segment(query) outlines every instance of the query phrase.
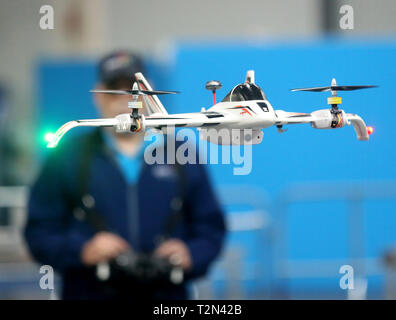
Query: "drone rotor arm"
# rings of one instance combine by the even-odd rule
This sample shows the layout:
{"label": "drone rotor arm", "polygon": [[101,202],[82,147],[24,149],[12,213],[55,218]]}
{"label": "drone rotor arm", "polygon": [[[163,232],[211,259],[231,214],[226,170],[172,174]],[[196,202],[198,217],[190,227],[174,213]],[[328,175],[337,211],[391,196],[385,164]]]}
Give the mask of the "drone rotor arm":
{"label": "drone rotor arm", "polygon": [[276,117],[276,121],[275,124],[277,125],[298,124],[306,123],[310,123],[315,120],[313,115],[309,113],[288,112],[281,110],[275,110]]}
{"label": "drone rotor arm", "polygon": [[107,118],[105,119],[96,119],[80,120],[70,121],[61,126],[56,132],[47,146],[49,148],[53,148],[57,146],[59,142],[66,133],[72,129],[76,127],[88,126],[93,127],[110,127],[114,126],[118,124],[118,120],[115,118]]}

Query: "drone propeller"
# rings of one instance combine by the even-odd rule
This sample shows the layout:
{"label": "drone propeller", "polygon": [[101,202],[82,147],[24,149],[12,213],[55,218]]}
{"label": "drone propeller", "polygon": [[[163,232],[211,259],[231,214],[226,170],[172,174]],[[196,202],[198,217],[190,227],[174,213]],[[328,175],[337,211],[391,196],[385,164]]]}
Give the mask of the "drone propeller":
{"label": "drone propeller", "polygon": [[377,85],[353,85],[341,86],[337,85],[336,80],[333,78],[330,86],[319,87],[299,88],[292,89],[290,90],[294,92],[296,91],[300,91],[321,92],[326,92],[331,91],[335,97],[337,91],[349,91],[363,89],[378,87]]}
{"label": "drone propeller", "polygon": [[332,95],[332,97],[328,97],[328,104],[332,106],[332,112],[338,113],[338,105],[342,103],[342,98],[337,96],[337,91],[350,91],[354,90],[371,88],[378,87],[377,85],[355,85],[341,86],[337,85],[336,79],[334,78],[333,78],[330,86],[318,87],[305,88],[301,88],[291,89],[291,91],[301,91],[322,92],[326,92],[330,91]]}
{"label": "drone propeller", "polygon": [[151,90],[147,90],[134,89],[130,90],[90,90],[91,93],[102,93],[109,94],[128,95],[153,95],[172,94],[176,94],[180,92],[176,91],[167,91]]}
{"label": "drone propeller", "polygon": [[[326,92],[331,91],[332,96],[328,97],[327,100],[328,105],[332,105],[330,111],[335,117],[331,125],[333,128],[338,126],[338,124],[340,121],[340,115],[343,111],[338,109],[338,105],[342,104],[342,98],[339,96],[337,96],[337,91],[348,91],[362,89],[373,88],[379,86],[373,85],[357,85],[341,86],[337,85],[336,79],[333,78],[330,86],[319,87],[305,88],[301,88],[291,89],[291,91],[301,91],[322,92]],[[371,134],[371,132],[368,133]]]}
{"label": "drone propeller", "polygon": [[305,91],[318,92],[337,91],[350,91],[354,90],[372,88],[377,87],[379,86],[373,85],[351,85],[347,86],[333,86],[321,87],[305,88],[301,88],[291,89],[291,91]]}

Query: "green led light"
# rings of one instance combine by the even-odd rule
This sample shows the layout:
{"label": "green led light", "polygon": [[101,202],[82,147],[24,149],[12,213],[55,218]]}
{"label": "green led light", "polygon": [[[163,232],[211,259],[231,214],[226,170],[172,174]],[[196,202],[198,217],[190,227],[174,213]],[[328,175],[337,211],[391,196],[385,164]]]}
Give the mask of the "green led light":
{"label": "green led light", "polygon": [[56,134],[52,133],[53,132],[49,132],[44,135],[44,139],[48,144],[47,143],[47,148],[53,148],[57,146],[56,138]]}
{"label": "green led light", "polygon": [[44,135],[44,140],[49,143],[53,141],[55,137],[55,134],[51,132],[49,132]]}

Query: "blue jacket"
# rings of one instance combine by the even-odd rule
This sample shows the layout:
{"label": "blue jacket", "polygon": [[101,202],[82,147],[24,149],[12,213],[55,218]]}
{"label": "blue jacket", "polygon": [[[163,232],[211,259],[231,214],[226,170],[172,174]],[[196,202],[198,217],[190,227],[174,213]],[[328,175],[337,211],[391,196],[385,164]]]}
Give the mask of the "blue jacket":
{"label": "blue jacket", "polygon": [[[91,133],[65,141],[50,154],[31,190],[28,206],[28,216],[25,232],[25,237],[32,255],[39,263],[50,265],[61,274],[63,286],[62,293],[64,299],[74,299],[115,298],[108,295],[102,285],[95,277],[93,268],[84,266],[80,258],[82,247],[97,231],[87,220],[76,218],[74,197],[80,185],[79,165],[86,140],[91,135],[97,135],[101,147],[94,150],[90,167],[90,174],[87,186],[89,193],[95,200],[95,205],[110,229],[129,241],[133,249],[140,252],[150,252],[155,248],[157,239],[162,233],[167,220],[172,211],[170,205],[172,199],[177,195],[178,183],[173,167],[165,164],[148,164],[143,161],[135,188],[129,185],[121,171],[113,154],[104,142],[103,134],[99,129]],[[214,194],[204,166],[197,164],[184,164],[183,169],[186,183],[184,219],[179,223],[172,236],[184,240],[188,247],[192,256],[193,268],[186,276],[187,280],[196,278],[205,274],[213,261],[220,253],[225,233],[225,226],[223,214]],[[187,297],[186,282],[180,286],[167,286],[156,289],[156,298],[182,299]]]}

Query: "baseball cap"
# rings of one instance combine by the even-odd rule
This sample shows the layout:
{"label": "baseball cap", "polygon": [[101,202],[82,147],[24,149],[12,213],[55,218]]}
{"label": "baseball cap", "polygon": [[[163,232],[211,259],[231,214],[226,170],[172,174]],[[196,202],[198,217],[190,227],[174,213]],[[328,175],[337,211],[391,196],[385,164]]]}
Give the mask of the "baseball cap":
{"label": "baseball cap", "polygon": [[112,87],[121,81],[130,81],[131,85],[133,81],[135,72],[140,72],[145,73],[143,62],[139,55],[133,53],[125,50],[118,50],[120,51],[115,51],[105,56],[100,60],[99,65],[99,77],[101,82],[108,87]]}

